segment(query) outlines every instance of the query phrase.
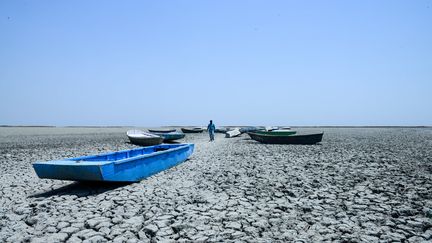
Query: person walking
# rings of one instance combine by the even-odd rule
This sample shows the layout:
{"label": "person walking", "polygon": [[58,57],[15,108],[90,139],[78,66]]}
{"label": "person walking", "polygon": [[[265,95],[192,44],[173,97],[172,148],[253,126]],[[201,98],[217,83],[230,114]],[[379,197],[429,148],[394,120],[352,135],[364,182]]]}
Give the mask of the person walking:
{"label": "person walking", "polygon": [[210,139],[210,141],[214,141],[215,126],[213,122],[212,121],[211,119],[210,122],[208,125],[207,129],[209,133]]}

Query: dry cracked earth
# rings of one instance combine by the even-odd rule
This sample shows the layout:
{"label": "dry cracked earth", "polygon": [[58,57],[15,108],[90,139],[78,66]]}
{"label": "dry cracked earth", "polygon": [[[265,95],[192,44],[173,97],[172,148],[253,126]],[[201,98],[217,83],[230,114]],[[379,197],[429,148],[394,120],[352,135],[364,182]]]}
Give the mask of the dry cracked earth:
{"label": "dry cracked earth", "polygon": [[95,154],[103,152],[134,148],[128,141],[123,129],[21,128],[0,128],[0,242],[203,242],[207,241],[240,242],[314,242],[329,241],[352,242],[432,242],[432,129],[325,129],[323,142],[318,145],[264,145],[251,140],[245,134],[238,138],[226,139],[218,133],[215,142],[209,143],[206,134],[189,135],[182,141],[195,143],[195,152],[188,161],[135,184],[100,184],[38,179],[31,166],[32,162]]}

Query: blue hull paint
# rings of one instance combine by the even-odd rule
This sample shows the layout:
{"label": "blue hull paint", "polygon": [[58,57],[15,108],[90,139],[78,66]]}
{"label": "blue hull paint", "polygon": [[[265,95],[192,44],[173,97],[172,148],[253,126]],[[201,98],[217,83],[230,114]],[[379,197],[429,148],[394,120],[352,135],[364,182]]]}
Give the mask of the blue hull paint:
{"label": "blue hull paint", "polygon": [[193,152],[194,148],[194,144],[163,144],[154,146],[129,150],[89,156],[44,162],[37,162],[33,163],[34,170],[40,178],[81,181],[96,181],[119,182],[136,182],[181,163],[187,159]]}

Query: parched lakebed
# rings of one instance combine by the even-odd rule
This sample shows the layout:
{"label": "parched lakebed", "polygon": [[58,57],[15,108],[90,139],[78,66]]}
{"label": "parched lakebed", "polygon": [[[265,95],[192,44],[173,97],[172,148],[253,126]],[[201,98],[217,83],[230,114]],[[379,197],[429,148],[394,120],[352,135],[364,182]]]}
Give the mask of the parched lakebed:
{"label": "parched lakebed", "polygon": [[83,183],[38,179],[31,166],[32,162],[65,158],[135,148],[128,140],[123,128],[0,128],[0,242],[98,242],[221,241],[260,242],[291,241],[313,242],[322,241],[352,241],[356,242],[399,241],[419,242],[432,240],[432,129],[396,128],[355,128],[297,129],[304,132],[325,131],[323,142],[317,145],[263,145],[252,140],[245,134],[236,138],[227,139],[218,133],[215,142],[209,143],[207,134],[187,134],[183,142],[195,143],[195,151],[188,161],[137,183],[121,184]]}

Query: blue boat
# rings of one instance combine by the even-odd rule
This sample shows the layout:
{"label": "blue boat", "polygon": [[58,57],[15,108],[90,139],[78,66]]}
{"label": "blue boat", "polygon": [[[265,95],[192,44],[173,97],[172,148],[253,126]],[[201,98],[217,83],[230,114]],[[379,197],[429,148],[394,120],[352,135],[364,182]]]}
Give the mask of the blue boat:
{"label": "blue boat", "polygon": [[41,178],[78,181],[95,181],[118,182],[136,182],[162,171],[181,163],[187,159],[193,152],[194,148],[194,144],[162,144],[153,146],[95,155],[42,162],[37,162],[33,163],[33,167],[37,175]]}

